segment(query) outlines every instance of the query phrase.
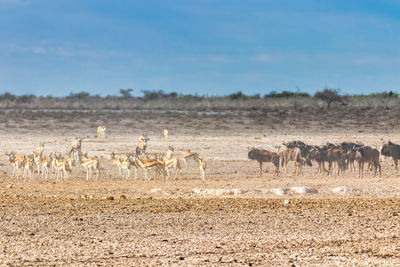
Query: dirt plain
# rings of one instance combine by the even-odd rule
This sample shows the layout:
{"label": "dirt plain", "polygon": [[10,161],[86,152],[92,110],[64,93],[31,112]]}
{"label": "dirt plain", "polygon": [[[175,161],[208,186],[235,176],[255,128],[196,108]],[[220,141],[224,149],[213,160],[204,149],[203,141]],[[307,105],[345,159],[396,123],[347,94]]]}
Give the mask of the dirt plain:
{"label": "dirt plain", "polygon": [[[323,176],[315,173],[316,167],[306,168],[304,176],[292,176],[294,164],[290,164],[288,173],[276,177],[271,174],[271,164],[265,164],[263,176],[259,178],[257,162],[247,160],[248,146],[262,147],[274,151],[283,141],[300,140],[317,145],[327,142],[352,141],[358,140],[378,148],[382,139],[400,143],[397,112],[381,110],[353,111],[349,109],[332,115],[320,110],[287,111],[273,110],[196,112],[192,111],[139,110],[121,111],[4,110],[0,112],[0,153],[14,151],[20,155],[31,153],[40,142],[45,142],[45,154],[52,152],[66,152],[74,136],[84,136],[83,150],[100,160],[102,173],[99,178],[86,181],[82,168],[76,168],[69,179],[60,182],[35,176],[27,181],[11,177],[11,167],[4,155],[0,161],[0,262],[4,265],[200,265],[208,266],[277,265],[331,265],[364,265],[394,266],[400,264],[400,183],[390,159],[382,160],[382,177],[373,177],[367,171],[362,179],[354,172],[347,171],[343,176]],[[149,152],[163,152],[172,144],[178,157],[188,149],[199,152],[207,163],[206,180],[201,182],[197,165],[192,161],[175,180],[161,180],[143,181],[143,174],[139,171],[139,178],[126,180],[119,177],[116,167],[111,164],[110,153],[114,151],[119,154],[133,150],[138,138],[144,131],[150,136]],[[108,126],[106,139],[98,141],[95,136],[95,128],[101,124]],[[163,128],[169,129],[170,135],[167,141],[162,135]]]}

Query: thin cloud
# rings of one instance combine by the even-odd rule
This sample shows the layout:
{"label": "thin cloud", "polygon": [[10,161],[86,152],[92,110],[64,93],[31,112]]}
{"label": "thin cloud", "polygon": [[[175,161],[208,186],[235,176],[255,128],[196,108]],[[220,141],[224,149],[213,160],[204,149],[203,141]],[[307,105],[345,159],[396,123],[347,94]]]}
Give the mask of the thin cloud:
{"label": "thin cloud", "polygon": [[229,63],[233,61],[231,57],[223,55],[211,55],[207,57],[209,58],[208,59],[213,62],[222,63]]}
{"label": "thin cloud", "polygon": [[0,0],[0,5],[25,5],[29,2],[26,0]]}
{"label": "thin cloud", "polygon": [[353,59],[353,63],[361,65],[369,65],[387,63],[400,63],[400,58],[393,57],[389,57],[373,55],[365,55],[367,56],[362,56],[356,57]]}
{"label": "thin cloud", "polygon": [[47,50],[45,48],[41,47],[34,47],[32,51],[33,51],[34,54],[46,54],[47,52]]}
{"label": "thin cloud", "polygon": [[256,60],[261,62],[268,63],[272,62],[273,60],[272,56],[268,54],[261,54],[257,56],[256,59]]}

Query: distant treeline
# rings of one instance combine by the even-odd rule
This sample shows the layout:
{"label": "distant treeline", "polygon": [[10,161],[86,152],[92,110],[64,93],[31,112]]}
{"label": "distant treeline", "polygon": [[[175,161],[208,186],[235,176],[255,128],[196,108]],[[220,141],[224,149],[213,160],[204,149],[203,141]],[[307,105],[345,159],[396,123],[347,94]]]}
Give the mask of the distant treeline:
{"label": "distant treeline", "polygon": [[32,94],[26,95],[20,95],[18,96],[8,92],[6,92],[0,95],[0,102],[31,103],[37,100],[81,100],[88,99],[92,100],[101,99],[105,100],[110,99],[114,100],[121,99],[151,100],[174,99],[188,99],[192,100],[213,99],[240,100],[271,99],[314,98],[326,101],[325,98],[339,98],[344,99],[354,97],[363,97],[385,99],[395,99],[399,98],[399,94],[392,91],[386,91],[378,93],[372,93],[368,95],[341,95],[337,89],[326,89],[319,91],[312,95],[306,92],[299,92],[283,91],[279,92],[273,91],[263,96],[259,94],[252,95],[248,95],[240,91],[239,92],[224,96],[216,96],[183,94],[175,92],[167,93],[162,90],[157,90],[153,91],[149,90],[142,90],[143,96],[132,96],[133,89],[120,89],[119,95],[111,95],[103,97],[98,95],[92,95],[87,92],[71,93],[70,95],[62,97],[55,97],[50,95],[46,96],[37,96]]}

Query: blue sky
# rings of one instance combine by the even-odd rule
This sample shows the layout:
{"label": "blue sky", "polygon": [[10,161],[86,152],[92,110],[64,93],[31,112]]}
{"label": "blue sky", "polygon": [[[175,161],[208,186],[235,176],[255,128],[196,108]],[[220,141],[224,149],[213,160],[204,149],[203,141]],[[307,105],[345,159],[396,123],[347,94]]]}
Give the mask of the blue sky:
{"label": "blue sky", "polygon": [[400,89],[400,1],[394,0],[300,0],[150,0],[146,1],[96,0],[0,0],[0,93],[7,91],[17,94],[29,94],[63,96],[82,91],[103,95],[117,95],[120,88],[133,88],[136,95],[141,95],[141,90],[160,90],[203,95],[224,95],[239,91],[249,94],[264,94],[271,91],[298,90],[312,93],[325,87],[340,88],[342,93],[367,93]]}

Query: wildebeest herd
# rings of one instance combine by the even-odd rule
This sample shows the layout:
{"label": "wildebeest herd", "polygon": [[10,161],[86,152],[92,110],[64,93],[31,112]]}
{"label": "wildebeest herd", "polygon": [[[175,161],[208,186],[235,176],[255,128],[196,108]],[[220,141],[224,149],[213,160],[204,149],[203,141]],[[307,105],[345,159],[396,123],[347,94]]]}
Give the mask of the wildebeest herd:
{"label": "wildebeest herd", "polygon": [[345,173],[347,169],[351,171],[356,171],[355,163],[358,163],[358,173],[359,177],[363,176],[365,163],[369,163],[367,169],[372,171],[374,178],[378,173],[381,177],[380,155],[386,157],[393,157],[396,174],[398,173],[398,161],[400,157],[400,145],[388,141],[383,143],[379,150],[377,148],[365,145],[359,142],[344,142],[337,144],[330,143],[320,146],[315,146],[309,145],[301,141],[293,141],[282,144],[286,147],[283,151],[271,152],[263,149],[249,148],[248,154],[248,158],[259,162],[260,166],[260,177],[262,174],[262,162],[271,162],[274,166],[274,174],[279,176],[281,166],[286,174],[288,162],[293,161],[295,166],[294,175],[302,175],[304,166],[312,166],[313,160],[318,166],[316,173],[331,175],[335,174],[338,175]]}

